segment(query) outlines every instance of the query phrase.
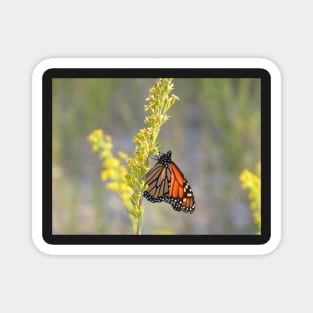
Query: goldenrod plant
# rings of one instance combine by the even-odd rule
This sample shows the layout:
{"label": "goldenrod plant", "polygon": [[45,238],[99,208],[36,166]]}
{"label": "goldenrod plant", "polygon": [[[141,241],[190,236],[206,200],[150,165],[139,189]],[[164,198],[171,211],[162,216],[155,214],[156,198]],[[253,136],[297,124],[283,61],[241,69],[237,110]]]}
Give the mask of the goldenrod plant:
{"label": "goldenrod plant", "polygon": [[139,235],[141,232],[144,210],[142,206],[142,196],[147,187],[145,184],[145,176],[148,169],[150,157],[158,154],[158,143],[157,139],[162,126],[169,118],[167,112],[174,104],[178,97],[171,93],[174,88],[173,79],[167,78],[161,78],[156,83],[149,91],[149,95],[146,100],[148,103],[144,105],[144,110],[150,114],[145,117],[144,123],[147,125],[137,133],[133,140],[136,145],[134,151],[133,156],[129,157],[126,153],[119,151],[118,157],[114,157],[112,151],[112,140],[110,136],[104,135],[102,130],[96,130],[91,133],[88,138],[92,145],[92,150],[97,153],[103,161],[103,170],[100,177],[104,181],[111,181],[106,184],[106,188],[117,193],[122,201],[127,212],[135,234]]}
{"label": "goldenrod plant", "polygon": [[252,216],[255,224],[256,224],[258,231],[257,229],[257,234],[261,234],[261,163],[258,163],[256,167],[256,173],[253,173],[247,169],[243,170],[240,176],[240,180],[242,184],[242,189],[246,189],[250,190],[248,197],[250,201],[250,208],[252,212]]}

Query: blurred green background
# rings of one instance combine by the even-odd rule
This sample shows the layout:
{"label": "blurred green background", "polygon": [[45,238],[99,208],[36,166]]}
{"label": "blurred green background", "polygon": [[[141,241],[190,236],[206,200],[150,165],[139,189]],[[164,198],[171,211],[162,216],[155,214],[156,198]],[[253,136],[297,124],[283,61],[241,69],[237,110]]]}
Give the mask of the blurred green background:
{"label": "blurred green background", "polygon": [[[196,201],[196,211],[192,215],[174,211],[167,203],[153,204],[144,199],[143,234],[255,234],[256,228],[252,219],[247,197],[247,191],[243,191],[240,186],[239,176],[243,169],[254,169],[261,156],[261,132],[260,128],[261,110],[260,79],[186,79],[178,78],[173,81],[175,86],[174,93],[180,98],[168,113],[171,117],[161,130],[159,140],[161,153],[172,149],[172,159],[181,169],[192,187]],[[133,138],[139,130],[145,126],[143,122],[145,114],[143,107],[149,91],[157,79],[85,79],[53,79],[53,234],[132,234],[130,223],[118,195],[107,190],[100,178],[102,163],[97,154],[93,153],[87,138],[92,131],[99,128],[112,137],[114,153],[121,150],[132,156],[134,147]]]}

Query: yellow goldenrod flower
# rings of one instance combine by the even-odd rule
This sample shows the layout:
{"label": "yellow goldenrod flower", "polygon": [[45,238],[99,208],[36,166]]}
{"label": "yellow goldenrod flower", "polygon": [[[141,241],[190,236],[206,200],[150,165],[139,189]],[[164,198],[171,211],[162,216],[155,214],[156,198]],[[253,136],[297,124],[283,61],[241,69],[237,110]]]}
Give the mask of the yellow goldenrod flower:
{"label": "yellow goldenrod flower", "polygon": [[258,163],[256,167],[256,174],[254,174],[248,170],[247,169],[243,170],[240,176],[241,185],[242,189],[249,189],[250,191],[248,195],[248,197],[250,201],[250,208],[252,211],[252,217],[254,221],[255,224],[258,228],[257,234],[260,234],[261,230],[261,163]]}
{"label": "yellow goldenrod flower", "polygon": [[95,143],[97,143],[102,140],[103,136],[103,133],[101,129],[99,129],[94,131],[89,135],[89,137],[88,138],[90,142]]}
{"label": "yellow goldenrod flower", "polygon": [[116,168],[120,166],[120,163],[118,159],[114,158],[110,158],[105,160],[104,159],[103,166],[105,168]]}
{"label": "yellow goldenrod flower", "polygon": [[117,175],[117,173],[114,169],[110,168],[108,169],[107,169],[101,172],[101,178],[104,182],[105,181],[109,179],[115,179]]}
{"label": "yellow goldenrod flower", "polygon": [[[147,127],[140,130],[133,139],[136,144],[135,150],[132,157],[128,157],[124,152],[118,151],[118,158],[114,157],[112,153],[112,138],[108,135],[104,135],[101,129],[93,131],[88,138],[92,145],[92,150],[99,153],[100,157],[103,161],[102,165],[104,169],[101,174],[101,179],[104,181],[112,180],[106,184],[106,188],[110,190],[118,193],[127,211],[134,230],[136,234],[140,234],[142,222],[142,216],[144,211],[141,204],[141,198],[143,193],[146,189],[145,182],[145,174],[148,169],[148,163],[150,156],[158,154],[158,148],[157,139],[161,126],[170,118],[166,113],[179,97],[170,94],[174,87],[172,79],[166,78],[160,80],[149,90],[150,94],[146,101],[150,102],[144,105],[144,110],[151,113],[144,120]],[[127,168],[122,164],[126,162]]]}
{"label": "yellow goldenrod flower", "polygon": [[106,188],[107,186],[107,189],[118,192],[119,190],[119,183],[115,182],[109,182],[111,183],[107,183]]}
{"label": "yellow goldenrod flower", "polygon": [[121,151],[118,151],[118,155],[120,159],[125,160],[129,159],[128,158],[128,155],[125,153]]}

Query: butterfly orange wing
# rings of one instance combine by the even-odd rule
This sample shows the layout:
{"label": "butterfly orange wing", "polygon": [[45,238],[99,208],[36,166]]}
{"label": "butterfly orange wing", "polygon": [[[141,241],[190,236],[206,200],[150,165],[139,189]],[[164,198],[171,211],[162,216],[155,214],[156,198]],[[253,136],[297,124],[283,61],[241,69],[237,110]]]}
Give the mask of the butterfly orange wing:
{"label": "butterfly orange wing", "polygon": [[168,194],[163,201],[170,203],[175,210],[179,211],[183,211],[186,213],[193,213],[195,209],[195,201],[193,192],[188,182],[184,177],[182,173],[174,162],[171,162],[170,165],[171,172],[170,189]]}

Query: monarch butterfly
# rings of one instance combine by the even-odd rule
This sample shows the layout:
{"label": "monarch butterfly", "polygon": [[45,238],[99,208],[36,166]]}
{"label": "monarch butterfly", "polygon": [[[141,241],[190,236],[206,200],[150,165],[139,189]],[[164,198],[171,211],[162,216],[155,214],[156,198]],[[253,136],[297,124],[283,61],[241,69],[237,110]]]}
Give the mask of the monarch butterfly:
{"label": "monarch butterfly", "polygon": [[154,203],[163,201],[171,204],[174,210],[178,211],[182,211],[186,213],[193,213],[195,209],[195,199],[191,188],[187,180],[185,179],[183,174],[177,166],[171,159],[171,151],[168,151],[166,154],[162,154],[157,158],[158,162],[150,169],[146,175],[146,185],[148,185],[148,189],[143,194],[147,200]]}

